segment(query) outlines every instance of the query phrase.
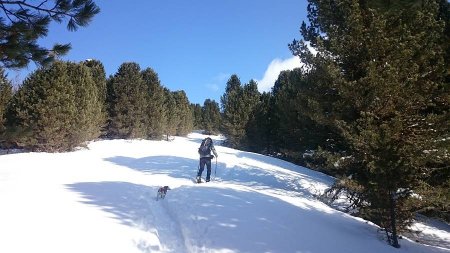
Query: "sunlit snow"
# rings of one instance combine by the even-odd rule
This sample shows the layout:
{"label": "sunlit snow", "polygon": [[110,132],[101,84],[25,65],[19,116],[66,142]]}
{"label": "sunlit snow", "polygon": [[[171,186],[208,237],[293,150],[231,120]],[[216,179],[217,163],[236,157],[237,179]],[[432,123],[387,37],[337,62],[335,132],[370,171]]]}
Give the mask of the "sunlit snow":
{"label": "sunlit snow", "polygon": [[[420,244],[406,238],[399,240],[402,246],[399,250],[387,245],[377,227],[371,223],[333,209],[316,199],[315,194],[323,191],[333,183],[333,178],[281,160],[257,154],[245,152],[220,146],[221,137],[213,136],[219,156],[212,164],[212,182],[197,185],[193,182],[198,166],[197,149],[204,135],[193,133],[185,137],[176,137],[173,141],[121,140],[104,140],[90,143],[86,149],[65,153],[20,153],[0,155],[0,252],[8,253],[37,252],[128,252],[218,252],[222,253],[239,252],[321,253],[402,252],[426,253],[433,252],[449,252],[450,232],[447,224],[438,228],[424,223],[417,223],[417,229],[422,229],[423,238],[433,238],[433,246]],[[157,188],[166,185],[171,188],[165,199],[156,201]]]}

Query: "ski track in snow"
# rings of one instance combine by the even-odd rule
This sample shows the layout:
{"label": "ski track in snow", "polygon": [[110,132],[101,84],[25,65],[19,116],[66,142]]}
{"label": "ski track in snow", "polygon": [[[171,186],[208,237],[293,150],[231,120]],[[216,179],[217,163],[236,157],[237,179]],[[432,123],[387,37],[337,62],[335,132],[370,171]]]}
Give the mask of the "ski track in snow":
{"label": "ski track in snow", "polygon": [[163,252],[178,252],[182,253],[186,252],[184,238],[181,232],[179,224],[175,216],[171,215],[170,208],[167,202],[167,199],[160,199],[155,202],[150,198],[146,201],[152,208],[154,215],[154,224],[159,237],[159,241],[163,243],[160,250]]}

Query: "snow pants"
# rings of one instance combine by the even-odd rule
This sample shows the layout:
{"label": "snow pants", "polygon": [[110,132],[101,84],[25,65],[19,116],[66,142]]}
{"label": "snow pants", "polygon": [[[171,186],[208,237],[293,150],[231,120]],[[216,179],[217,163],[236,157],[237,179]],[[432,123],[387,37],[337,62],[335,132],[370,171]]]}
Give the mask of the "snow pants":
{"label": "snow pants", "polygon": [[200,178],[204,170],[205,164],[207,168],[206,182],[210,181],[211,169],[211,158],[209,157],[204,157],[200,158],[200,165],[199,170],[197,176]]}

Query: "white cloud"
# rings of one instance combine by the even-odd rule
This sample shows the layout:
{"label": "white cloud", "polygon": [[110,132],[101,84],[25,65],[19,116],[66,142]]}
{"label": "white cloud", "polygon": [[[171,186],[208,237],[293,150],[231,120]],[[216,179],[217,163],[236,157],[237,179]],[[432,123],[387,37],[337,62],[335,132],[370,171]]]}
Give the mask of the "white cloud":
{"label": "white cloud", "polygon": [[218,74],[218,75],[214,77],[214,81],[215,80],[219,82],[227,81],[228,79],[228,77],[229,79],[231,75],[227,73],[222,73]]}
{"label": "white cloud", "polygon": [[281,71],[286,70],[291,70],[295,68],[301,67],[302,63],[301,63],[299,58],[295,56],[288,59],[283,60],[281,59],[275,58],[277,59],[272,60],[264,74],[263,78],[262,79],[257,81],[258,83],[258,89],[260,92],[269,91],[273,86]]}
{"label": "white cloud", "polygon": [[209,90],[215,92],[219,91],[219,85],[215,83],[209,83],[205,84],[205,87]]}
{"label": "white cloud", "polygon": [[218,74],[212,78],[210,82],[205,84],[204,86],[209,90],[215,92],[219,91],[219,87],[220,88],[222,83],[226,81],[230,76],[230,74],[222,73],[220,73]]}

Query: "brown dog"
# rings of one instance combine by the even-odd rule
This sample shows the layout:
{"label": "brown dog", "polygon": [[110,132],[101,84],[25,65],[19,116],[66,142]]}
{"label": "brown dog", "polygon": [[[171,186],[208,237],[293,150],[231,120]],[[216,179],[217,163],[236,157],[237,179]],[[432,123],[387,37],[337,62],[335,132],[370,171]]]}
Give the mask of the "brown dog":
{"label": "brown dog", "polygon": [[164,199],[166,195],[168,190],[171,190],[170,187],[166,186],[162,186],[164,187],[160,187],[158,190],[156,200],[160,199]]}

